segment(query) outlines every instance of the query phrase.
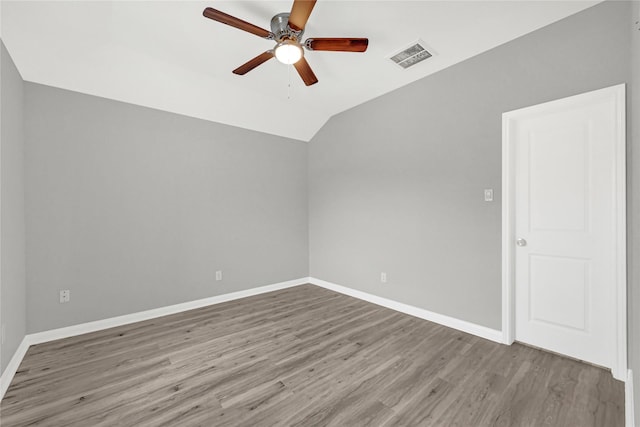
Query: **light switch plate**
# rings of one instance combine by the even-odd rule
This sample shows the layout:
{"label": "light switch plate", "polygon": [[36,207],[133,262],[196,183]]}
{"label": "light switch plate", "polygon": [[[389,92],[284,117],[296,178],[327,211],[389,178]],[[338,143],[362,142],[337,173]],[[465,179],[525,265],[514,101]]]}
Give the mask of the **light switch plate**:
{"label": "light switch plate", "polygon": [[484,189],[484,200],[488,202],[489,202],[493,201],[493,189]]}

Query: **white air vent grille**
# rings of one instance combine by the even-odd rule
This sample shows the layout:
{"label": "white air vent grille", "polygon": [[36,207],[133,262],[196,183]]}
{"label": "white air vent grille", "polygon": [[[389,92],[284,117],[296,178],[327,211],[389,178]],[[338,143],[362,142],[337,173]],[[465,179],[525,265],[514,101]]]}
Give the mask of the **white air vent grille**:
{"label": "white air vent grille", "polygon": [[405,69],[406,69],[422,61],[431,57],[432,55],[424,46],[420,41],[419,41],[398,53],[394,55],[390,58],[393,62]]}

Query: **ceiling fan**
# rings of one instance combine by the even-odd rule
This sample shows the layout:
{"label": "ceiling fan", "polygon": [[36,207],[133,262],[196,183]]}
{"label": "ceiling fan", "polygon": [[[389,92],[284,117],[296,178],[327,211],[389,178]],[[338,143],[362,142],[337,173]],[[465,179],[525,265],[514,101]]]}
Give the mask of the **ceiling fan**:
{"label": "ceiling fan", "polygon": [[306,86],[314,85],[318,80],[304,56],[303,46],[310,51],[326,51],[365,52],[368,46],[368,38],[309,38],[302,42],[304,28],[315,5],[316,0],[294,0],[290,13],[280,13],[271,18],[271,31],[262,28],[220,11],[209,7],[203,11],[203,15],[208,18],[231,26],[269,40],[273,40],[277,43],[274,49],[266,51],[237,68],[232,72],[239,75],[243,75],[265,62],[274,57],[284,64],[293,64]]}

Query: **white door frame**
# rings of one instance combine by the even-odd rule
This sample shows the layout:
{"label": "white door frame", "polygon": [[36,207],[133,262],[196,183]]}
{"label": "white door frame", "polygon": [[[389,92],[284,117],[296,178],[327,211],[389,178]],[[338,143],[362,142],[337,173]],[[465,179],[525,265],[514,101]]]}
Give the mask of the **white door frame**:
{"label": "white door frame", "polygon": [[[616,302],[616,338],[615,359],[611,368],[614,378],[625,381],[627,377],[627,290],[626,253],[626,139],[625,110],[625,83],[552,102],[558,105],[573,103],[578,97],[586,101],[611,97],[616,104],[616,139],[614,148],[615,152],[615,180],[616,192],[615,196],[616,216],[614,227],[616,231],[615,242],[616,284],[615,282]],[[515,339],[515,228],[515,151],[512,145],[510,128],[512,120],[544,106],[546,103],[504,113],[502,117],[502,249],[502,326],[503,342],[509,346]]]}

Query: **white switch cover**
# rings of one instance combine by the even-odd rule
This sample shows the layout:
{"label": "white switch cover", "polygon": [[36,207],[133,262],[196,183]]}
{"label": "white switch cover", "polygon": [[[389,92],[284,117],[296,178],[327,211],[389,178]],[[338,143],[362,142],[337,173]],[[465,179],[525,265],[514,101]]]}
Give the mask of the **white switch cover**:
{"label": "white switch cover", "polygon": [[216,281],[221,281],[222,279],[222,271],[216,271],[215,275],[216,277]]}
{"label": "white switch cover", "polygon": [[387,274],[384,272],[382,272],[380,277],[382,278],[380,279],[382,283],[387,283]]}
{"label": "white switch cover", "polygon": [[60,290],[60,303],[66,303],[70,301],[70,290]]}
{"label": "white switch cover", "polygon": [[493,189],[484,189],[484,200],[488,202],[489,202],[493,201]]}

